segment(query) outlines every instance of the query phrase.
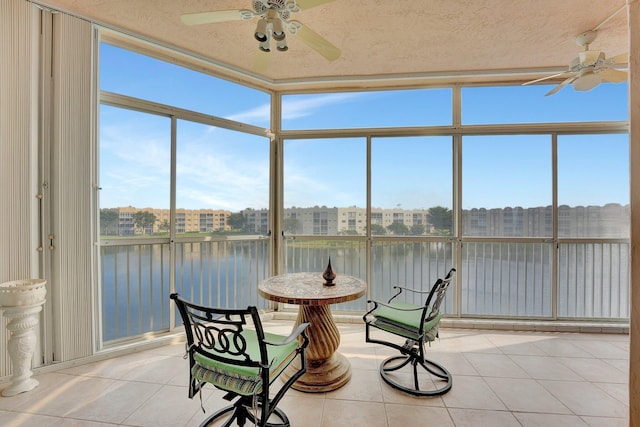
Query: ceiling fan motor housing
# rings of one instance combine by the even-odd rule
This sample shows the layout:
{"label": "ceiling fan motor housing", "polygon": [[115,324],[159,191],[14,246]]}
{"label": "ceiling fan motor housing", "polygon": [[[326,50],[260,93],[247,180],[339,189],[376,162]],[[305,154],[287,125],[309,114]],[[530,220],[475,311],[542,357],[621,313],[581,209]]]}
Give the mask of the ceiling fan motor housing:
{"label": "ceiling fan motor housing", "polygon": [[580,35],[576,37],[576,44],[579,46],[583,47],[587,47],[595,40],[597,35],[597,31],[596,30],[592,30],[581,34]]}

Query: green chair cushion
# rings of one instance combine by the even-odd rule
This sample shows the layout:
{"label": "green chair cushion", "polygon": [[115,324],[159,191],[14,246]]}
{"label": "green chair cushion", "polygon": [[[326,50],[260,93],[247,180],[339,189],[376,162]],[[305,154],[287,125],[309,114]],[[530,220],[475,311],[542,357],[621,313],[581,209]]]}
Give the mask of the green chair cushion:
{"label": "green chair cushion", "polygon": [[[192,376],[198,380],[210,383],[221,389],[234,392],[246,396],[258,393],[262,390],[262,380],[260,376],[260,368],[235,365],[214,360],[196,352],[194,356],[195,364],[192,369]],[[269,381],[271,382],[280,375],[280,374],[296,356],[296,350],[298,346],[298,340],[294,340],[286,345],[278,346],[267,345],[268,359],[270,363],[269,370]],[[241,333],[247,344],[247,353],[253,361],[260,361],[260,351],[256,333],[252,330],[246,330]],[[282,342],[286,337],[274,334],[265,333],[265,340],[273,342]],[[244,356],[225,355],[231,359],[244,360]]]}
{"label": "green chair cushion", "polygon": [[[419,338],[414,336],[418,332],[424,307],[398,301],[394,301],[389,304],[392,307],[380,306],[371,313],[376,319],[376,326],[389,332],[395,333],[412,338]],[[428,341],[433,341],[438,333],[438,325],[443,314],[438,314],[432,319],[425,322],[423,330]]]}

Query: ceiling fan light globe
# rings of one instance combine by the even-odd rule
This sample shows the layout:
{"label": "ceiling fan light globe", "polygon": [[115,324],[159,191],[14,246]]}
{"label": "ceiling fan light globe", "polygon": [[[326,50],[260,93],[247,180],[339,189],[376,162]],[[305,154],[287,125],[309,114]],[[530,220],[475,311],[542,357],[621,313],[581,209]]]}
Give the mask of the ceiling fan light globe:
{"label": "ceiling fan light globe", "polygon": [[256,25],[256,29],[254,35],[256,39],[257,40],[262,43],[268,40],[268,33],[267,28],[268,22],[264,19],[260,19]]}
{"label": "ceiling fan light globe", "polygon": [[260,50],[267,53],[271,51],[270,44],[270,39],[269,41],[267,37],[267,40],[264,41],[259,43],[259,50]]}
{"label": "ceiling fan light globe", "polygon": [[285,34],[282,22],[280,19],[273,19],[272,22],[272,33],[274,40],[279,41],[284,39],[285,38]]}
{"label": "ceiling fan light globe", "polygon": [[277,43],[277,50],[283,52],[288,50],[288,46],[286,40],[283,38],[282,40],[278,40]]}
{"label": "ceiling fan light globe", "polygon": [[591,71],[582,74],[579,78],[575,80],[572,84],[575,90],[582,91],[587,91],[592,89],[602,82],[602,76]]}

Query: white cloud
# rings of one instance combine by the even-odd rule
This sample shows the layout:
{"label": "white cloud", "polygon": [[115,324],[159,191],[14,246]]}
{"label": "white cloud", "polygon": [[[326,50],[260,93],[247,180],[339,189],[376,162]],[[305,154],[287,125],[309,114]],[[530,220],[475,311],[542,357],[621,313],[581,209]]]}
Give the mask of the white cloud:
{"label": "white cloud", "polygon": [[[268,146],[262,151],[257,153],[243,147],[255,147],[250,136],[210,126],[181,122],[178,129],[179,142],[177,161],[177,207],[192,209],[201,208],[224,209],[238,211],[248,207],[257,208],[268,207],[269,189],[269,171]],[[170,142],[169,121],[164,118],[151,117],[147,120],[134,113],[115,114],[104,114],[100,131],[101,207],[129,206],[146,207],[169,207],[170,154]],[[308,170],[287,170],[288,201],[300,206],[317,204],[316,200],[334,200],[352,204],[348,191],[344,194],[322,178],[315,176]],[[284,97],[283,114],[288,119],[307,116],[322,108],[345,102],[360,95],[351,93],[339,94]],[[263,105],[227,118],[242,122],[268,121],[270,105]]]}
{"label": "white cloud", "polygon": [[249,110],[242,112],[226,117],[227,119],[245,123],[264,122],[269,123],[270,119],[270,105],[266,104]]}
{"label": "white cloud", "polygon": [[[360,96],[358,93],[335,93],[337,94],[319,95],[294,95],[289,97],[285,96],[283,99],[282,111],[283,119],[292,119],[309,116],[320,109],[332,105],[344,103]],[[270,119],[270,104],[264,104],[264,105],[235,114],[231,115],[225,118],[236,121],[252,123],[255,122],[264,122],[269,123]]]}
{"label": "white cloud", "polygon": [[282,116],[283,120],[288,120],[308,116],[321,108],[325,108],[330,105],[344,103],[362,95],[355,93],[335,93],[337,94],[321,95],[314,95],[294,96],[288,99],[286,97],[283,99],[282,112]]}

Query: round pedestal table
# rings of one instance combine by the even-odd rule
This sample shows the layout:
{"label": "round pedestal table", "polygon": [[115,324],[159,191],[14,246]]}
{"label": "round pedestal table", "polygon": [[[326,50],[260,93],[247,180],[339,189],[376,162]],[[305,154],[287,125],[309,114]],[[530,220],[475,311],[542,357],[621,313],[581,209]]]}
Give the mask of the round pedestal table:
{"label": "round pedestal table", "polygon": [[[326,286],[322,273],[303,272],[286,274],[271,277],[259,283],[258,291],[261,296],[270,300],[299,306],[298,314],[294,328],[304,322],[310,322],[307,332],[310,341],[306,351],[307,363],[307,371],[292,387],[297,390],[308,392],[324,392],[334,390],[346,384],[351,377],[351,367],[349,361],[343,355],[336,351],[340,343],[340,335],[330,310],[330,305],[358,299],[365,294],[367,286],[365,281],[355,277],[343,275],[337,275],[331,286]],[[285,380],[290,377],[286,370],[282,375]]]}

